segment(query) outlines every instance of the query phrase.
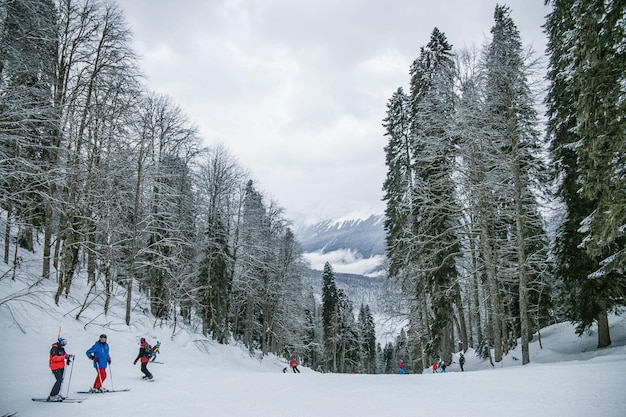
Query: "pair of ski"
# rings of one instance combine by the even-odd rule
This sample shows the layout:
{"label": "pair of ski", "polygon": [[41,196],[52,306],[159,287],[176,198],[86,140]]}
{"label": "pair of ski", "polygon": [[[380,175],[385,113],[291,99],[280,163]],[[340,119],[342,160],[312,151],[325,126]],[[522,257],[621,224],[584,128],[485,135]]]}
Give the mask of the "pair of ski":
{"label": "pair of ski", "polygon": [[[63,403],[81,403],[85,398],[66,398],[59,400],[53,401],[46,398],[32,398],[32,401],[40,402]],[[126,392],[131,390],[129,389],[121,389],[119,390],[110,390],[101,392],[85,391],[77,391],[78,394],[99,394],[119,392]]]}
{"label": "pair of ski", "polygon": [[70,398],[66,398],[59,400],[49,400],[46,398],[32,398],[32,401],[40,402],[55,403],[79,403],[83,401],[85,399]]}

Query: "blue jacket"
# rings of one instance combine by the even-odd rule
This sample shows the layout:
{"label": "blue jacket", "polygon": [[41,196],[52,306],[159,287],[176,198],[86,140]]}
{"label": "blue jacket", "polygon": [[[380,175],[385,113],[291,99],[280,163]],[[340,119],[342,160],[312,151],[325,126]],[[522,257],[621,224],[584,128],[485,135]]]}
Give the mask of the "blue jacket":
{"label": "blue jacket", "polygon": [[86,352],[87,357],[91,359],[94,355],[97,359],[97,364],[94,360],[93,368],[99,368],[103,369],[107,367],[107,364],[110,360],[109,351],[109,347],[108,343],[101,343],[100,341],[96,341],[92,347],[88,350]]}

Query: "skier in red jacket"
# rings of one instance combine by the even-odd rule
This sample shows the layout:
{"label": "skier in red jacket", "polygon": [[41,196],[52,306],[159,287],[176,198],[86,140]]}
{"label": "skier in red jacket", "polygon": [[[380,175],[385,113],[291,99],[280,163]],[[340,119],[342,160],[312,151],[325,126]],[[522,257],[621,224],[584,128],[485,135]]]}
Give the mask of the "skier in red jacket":
{"label": "skier in red jacket", "polygon": [[69,365],[71,359],[74,355],[67,354],[64,348],[66,344],[66,339],[60,337],[57,342],[53,343],[49,355],[49,366],[52,372],[55,377],[56,381],[47,399],[49,401],[61,401],[63,398],[59,394],[63,380],[64,371],[66,364]]}
{"label": "skier in red jacket", "polygon": [[294,373],[300,373],[299,369],[297,368],[298,364],[295,358],[294,358],[290,360],[290,366],[292,369]]}
{"label": "skier in red jacket", "polygon": [[136,364],[139,359],[141,362],[141,372],[144,374],[143,379],[149,380],[153,379],[153,376],[147,368],[147,365],[150,359],[149,355],[146,351],[146,346],[148,346],[146,339],[142,337],[140,340],[140,345],[139,352],[137,357],[132,364]]}

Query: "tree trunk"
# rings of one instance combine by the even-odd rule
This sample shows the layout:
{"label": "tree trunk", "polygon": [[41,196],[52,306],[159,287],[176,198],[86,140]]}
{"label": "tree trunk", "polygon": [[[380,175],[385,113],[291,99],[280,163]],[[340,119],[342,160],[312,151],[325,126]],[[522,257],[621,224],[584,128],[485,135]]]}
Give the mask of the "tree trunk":
{"label": "tree trunk", "polygon": [[603,348],[611,345],[610,331],[609,327],[608,318],[608,314],[605,308],[598,315],[597,321],[598,325],[598,343],[597,348]]}
{"label": "tree trunk", "polygon": [[459,337],[461,342],[461,349],[464,353],[468,347],[468,335],[465,317],[465,311],[463,307],[463,301],[461,295],[461,289],[457,282],[456,287],[456,298],[455,303],[457,308]]}
{"label": "tree trunk", "polygon": [[9,265],[10,247],[10,237],[11,225],[12,207],[10,204],[7,209],[5,233],[4,242],[4,257],[3,257],[5,264]]}
{"label": "tree trunk", "polygon": [[43,257],[42,273],[42,277],[48,279],[50,276],[51,248],[52,242],[52,218],[53,212],[51,202],[52,195],[45,197],[44,228]]}

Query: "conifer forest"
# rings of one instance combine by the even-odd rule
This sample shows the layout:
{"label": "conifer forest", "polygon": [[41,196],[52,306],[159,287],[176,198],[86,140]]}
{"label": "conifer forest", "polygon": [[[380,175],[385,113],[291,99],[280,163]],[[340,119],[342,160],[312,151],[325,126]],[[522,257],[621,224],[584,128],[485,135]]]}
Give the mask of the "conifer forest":
{"label": "conifer forest", "polygon": [[[607,314],[623,312],[626,295],[626,0],[545,0],[550,10],[543,26],[548,39],[547,51],[527,50],[507,5],[495,6],[489,41],[479,48],[456,49],[436,26],[422,44],[407,72],[407,87],[398,87],[388,100],[384,125],[386,176],[384,180],[387,308],[374,313],[368,305],[355,305],[336,284],[332,265],[327,262],[321,275],[322,293],[317,295],[304,278],[311,274],[284,208],[257,189],[250,173],[224,145],[211,146],[172,98],[147,89],[132,38],[132,31],[117,3],[103,0],[0,0],[0,220],[3,263],[12,266],[13,279],[21,267],[17,247],[37,253],[41,279],[58,283],[50,304],[70,295],[78,279],[90,287],[82,309],[99,300],[106,314],[113,296],[125,300],[126,326],[140,313],[134,299],[147,300],[156,325],[160,322],[192,327],[221,343],[242,342],[249,350],[300,358],[302,364],[323,372],[395,373],[400,359],[411,373],[420,373],[435,361],[451,362],[454,353],[472,348],[495,365],[513,348],[521,344],[523,364],[532,362],[527,346],[543,326],[563,321],[574,322],[580,333],[597,323],[599,347],[611,345]],[[377,342],[374,316],[396,317],[405,324],[393,342]]]}

